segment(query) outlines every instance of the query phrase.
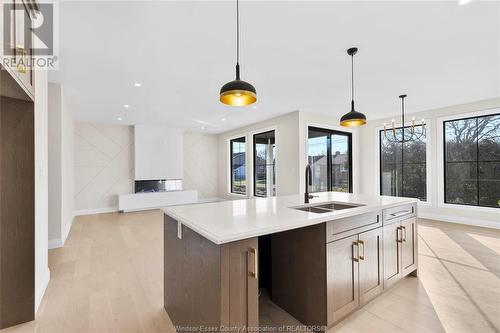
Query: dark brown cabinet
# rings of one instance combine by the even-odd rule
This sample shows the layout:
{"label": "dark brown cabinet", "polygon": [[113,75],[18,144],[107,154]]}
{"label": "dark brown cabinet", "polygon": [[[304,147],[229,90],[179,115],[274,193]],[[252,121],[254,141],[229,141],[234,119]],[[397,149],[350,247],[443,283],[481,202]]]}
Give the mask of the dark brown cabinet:
{"label": "dark brown cabinet", "polygon": [[259,307],[258,270],[258,238],[252,238],[236,242],[229,243],[222,246],[222,252],[223,256],[222,265],[222,273],[228,274],[229,280],[222,279],[222,288],[227,291],[224,295],[229,306],[228,311],[229,317],[222,321],[222,324],[229,327],[259,327],[259,321],[258,312]]}
{"label": "dark brown cabinet", "polygon": [[327,298],[328,320],[328,325],[332,324],[352,311],[359,306],[359,295],[358,290],[359,286],[358,273],[359,275],[358,240],[358,236],[356,235],[335,241],[327,244]]}
{"label": "dark brown cabinet", "polygon": [[402,275],[405,276],[413,272],[417,269],[417,260],[418,256],[417,249],[417,227],[416,218],[414,217],[401,221],[401,267]]}
{"label": "dark brown cabinet", "polygon": [[401,268],[400,261],[401,257],[399,232],[400,232],[400,223],[395,223],[393,224],[384,226],[383,228],[384,246],[383,244],[384,256],[384,280],[385,287],[388,287],[399,280],[401,277]]}
{"label": "dark brown cabinet", "polygon": [[417,228],[416,217],[394,220],[392,224],[384,225],[384,281],[385,287],[389,287],[405,276],[416,271],[417,267]]}
{"label": "dark brown cabinet", "polygon": [[[0,262],[1,266],[0,275],[0,329],[35,319],[34,318],[34,234],[35,230],[34,209],[34,109],[33,102],[0,96]],[[0,90],[2,94],[5,82],[2,77],[2,86]]]}
{"label": "dark brown cabinet", "polygon": [[383,291],[383,282],[382,265],[383,261],[382,248],[382,228],[377,228],[356,235],[331,242],[327,244],[327,291],[328,325],[333,324],[360,306],[365,304]]}
{"label": "dark brown cabinet", "polygon": [[376,229],[359,234],[358,247],[359,251],[360,251],[358,264],[359,266],[359,291],[360,305],[362,306],[374,298],[383,291],[383,231],[380,227]]}

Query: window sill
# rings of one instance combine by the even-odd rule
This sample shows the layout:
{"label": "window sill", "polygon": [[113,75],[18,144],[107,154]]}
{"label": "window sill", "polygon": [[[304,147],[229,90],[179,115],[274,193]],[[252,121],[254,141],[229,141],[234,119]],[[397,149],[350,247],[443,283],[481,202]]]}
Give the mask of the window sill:
{"label": "window sill", "polygon": [[236,198],[241,199],[247,198],[247,194],[241,194],[229,192],[228,194],[227,192],[227,196]]}
{"label": "window sill", "polygon": [[428,200],[426,201],[418,201],[418,206],[431,207],[432,205],[430,201]]}
{"label": "window sill", "polygon": [[500,213],[500,208],[488,207],[477,206],[467,205],[451,204],[445,203],[441,203],[437,206],[440,208],[460,209],[465,210],[475,211],[487,213]]}

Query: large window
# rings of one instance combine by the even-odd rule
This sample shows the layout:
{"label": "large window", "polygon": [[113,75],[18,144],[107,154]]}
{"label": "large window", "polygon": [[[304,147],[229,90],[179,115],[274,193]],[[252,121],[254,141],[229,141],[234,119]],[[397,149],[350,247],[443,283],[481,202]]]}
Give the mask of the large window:
{"label": "large window", "polygon": [[261,197],[276,196],[275,175],[276,177],[275,168],[275,157],[276,153],[275,140],[275,130],[262,133],[255,134],[253,138],[254,148],[254,196]]}
{"label": "large window", "polygon": [[351,146],[351,134],[342,132],[319,128],[309,127],[308,132],[308,162],[312,170],[312,183],[311,192],[335,191],[344,192],[352,192],[352,180],[351,171],[352,167]]}
{"label": "large window", "polygon": [[[423,135],[417,139],[404,143],[395,143],[386,139],[383,129],[379,132],[380,156],[380,194],[389,196],[418,198],[423,201],[427,201],[426,180],[426,139],[422,126],[415,126],[415,132],[416,136]],[[396,138],[401,138],[403,133],[403,128],[397,128],[395,131]],[[404,127],[405,138],[411,137],[410,127]],[[393,137],[393,133],[388,130],[389,139]]]}
{"label": "large window", "polygon": [[443,122],[444,162],[444,197],[445,203],[490,207],[500,207],[500,114],[452,120]]}
{"label": "large window", "polygon": [[240,194],[246,194],[246,156],[245,137],[241,137],[230,141],[230,153],[231,167],[230,165],[231,173],[231,193]]}

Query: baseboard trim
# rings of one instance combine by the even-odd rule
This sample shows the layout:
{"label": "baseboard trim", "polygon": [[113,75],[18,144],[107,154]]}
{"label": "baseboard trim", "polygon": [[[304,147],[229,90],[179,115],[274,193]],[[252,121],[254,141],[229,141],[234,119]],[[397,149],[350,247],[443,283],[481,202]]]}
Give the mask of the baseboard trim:
{"label": "baseboard trim", "polygon": [[104,208],[89,209],[81,210],[77,210],[74,212],[74,216],[92,215],[95,214],[107,213],[118,212],[118,207],[102,207]]}
{"label": "baseboard trim", "polygon": [[50,271],[48,267],[46,272],[45,277],[42,281],[41,286],[40,284],[40,289],[36,290],[35,295],[35,315],[38,310],[41,303],[46,290],[50,281]]}
{"label": "baseboard trim", "polygon": [[215,202],[224,201],[226,200],[218,197],[213,197],[211,198],[199,198],[197,203],[206,203]]}
{"label": "baseboard trim", "polygon": [[74,220],[75,217],[74,214],[71,218],[71,220],[67,229],[68,230],[62,230],[63,236],[62,234],[63,240],[63,245],[64,245],[72,227]]}
{"label": "baseboard trim", "polygon": [[48,249],[54,249],[63,247],[64,243],[63,243],[62,239],[58,238],[60,239],[49,239],[48,242]]}
{"label": "baseboard trim", "polygon": [[491,221],[459,216],[454,216],[438,214],[419,212],[418,215],[421,218],[435,220],[448,222],[452,223],[483,227],[496,229],[500,229],[500,226],[498,222]]}

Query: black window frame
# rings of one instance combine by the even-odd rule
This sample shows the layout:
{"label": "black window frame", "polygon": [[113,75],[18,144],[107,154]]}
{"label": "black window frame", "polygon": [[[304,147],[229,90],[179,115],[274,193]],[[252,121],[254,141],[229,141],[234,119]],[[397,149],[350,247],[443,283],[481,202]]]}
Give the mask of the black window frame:
{"label": "black window frame", "polygon": [[[238,195],[247,195],[248,185],[248,169],[246,163],[246,157],[247,153],[246,144],[246,136],[241,136],[243,137],[234,138],[230,140],[230,189],[230,193]],[[233,143],[237,141],[237,140],[242,140],[245,145],[245,192],[237,192],[233,191],[234,187],[232,186],[234,185],[233,178]]]}
{"label": "black window frame", "polygon": [[[353,180],[352,157],[353,153],[352,148],[352,133],[336,130],[312,126],[308,126],[308,134],[307,138],[309,141],[309,134],[311,130],[313,131],[325,133],[327,135],[327,191],[333,191],[332,174],[332,148],[331,139],[332,135],[346,136],[348,139],[348,165],[349,169],[348,182],[348,192],[338,192],[341,193],[353,193]],[[308,152],[307,160],[309,161],[309,154]],[[309,143],[306,144],[309,145]]]}
{"label": "black window frame", "polygon": [[[382,158],[382,136],[384,131],[382,128],[379,132],[379,191],[379,195],[391,196],[393,195],[382,194],[383,189],[382,184],[382,171],[383,167]],[[425,166],[426,170],[425,185],[425,200],[419,199],[420,201],[425,202],[429,202],[428,184],[427,164],[428,163],[427,158],[427,148],[428,150],[427,141],[427,131],[426,133],[426,138],[425,145],[426,151]],[[404,169],[404,159],[403,155],[404,149],[404,143],[399,143],[401,146],[401,162],[402,172],[401,176],[403,179],[404,175],[403,171]],[[405,197],[404,192],[404,186],[402,186],[401,192],[402,196],[392,196],[394,197]],[[403,126],[394,128],[397,130],[403,129]],[[426,126],[425,122],[424,124],[416,125],[414,127],[421,126]],[[412,127],[410,126],[404,126],[404,130]],[[392,127],[391,129],[386,131],[392,131]]]}
{"label": "black window frame", "polygon": [[[274,134],[274,139],[275,143],[274,143],[276,146],[276,131],[277,130],[274,129],[270,130],[253,134],[253,138],[252,143],[253,143],[252,147],[253,153],[253,161],[252,165],[253,169],[253,196],[256,197],[262,198],[266,198],[267,196],[256,195],[256,183],[257,179],[256,174],[256,136],[273,132]],[[276,163],[274,163],[274,168],[276,167]],[[274,180],[276,183],[276,177]],[[276,156],[273,157],[276,158]]]}
{"label": "black window frame", "polygon": [[[485,208],[500,209],[500,206],[490,206],[480,205],[480,188],[479,184],[480,178],[479,166],[480,162],[489,162],[479,160],[479,143],[477,131],[477,119],[482,118],[489,117],[500,116],[500,113],[494,113],[492,114],[487,114],[478,116],[474,116],[445,120],[442,122],[442,126],[443,162],[443,203],[449,205],[457,205],[464,206]],[[447,163],[453,163],[451,162],[447,162],[446,153],[446,123],[457,121],[469,120],[474,118],[476,121],[476,159],[473,161],[466,161],[476,164],[476,184],[477,190],[476,194],[477,204],[460,203],[452,202],[447,202],[446,179],[447,176],[446,171]],[[453,161],[459,163],[464,161]]]}

